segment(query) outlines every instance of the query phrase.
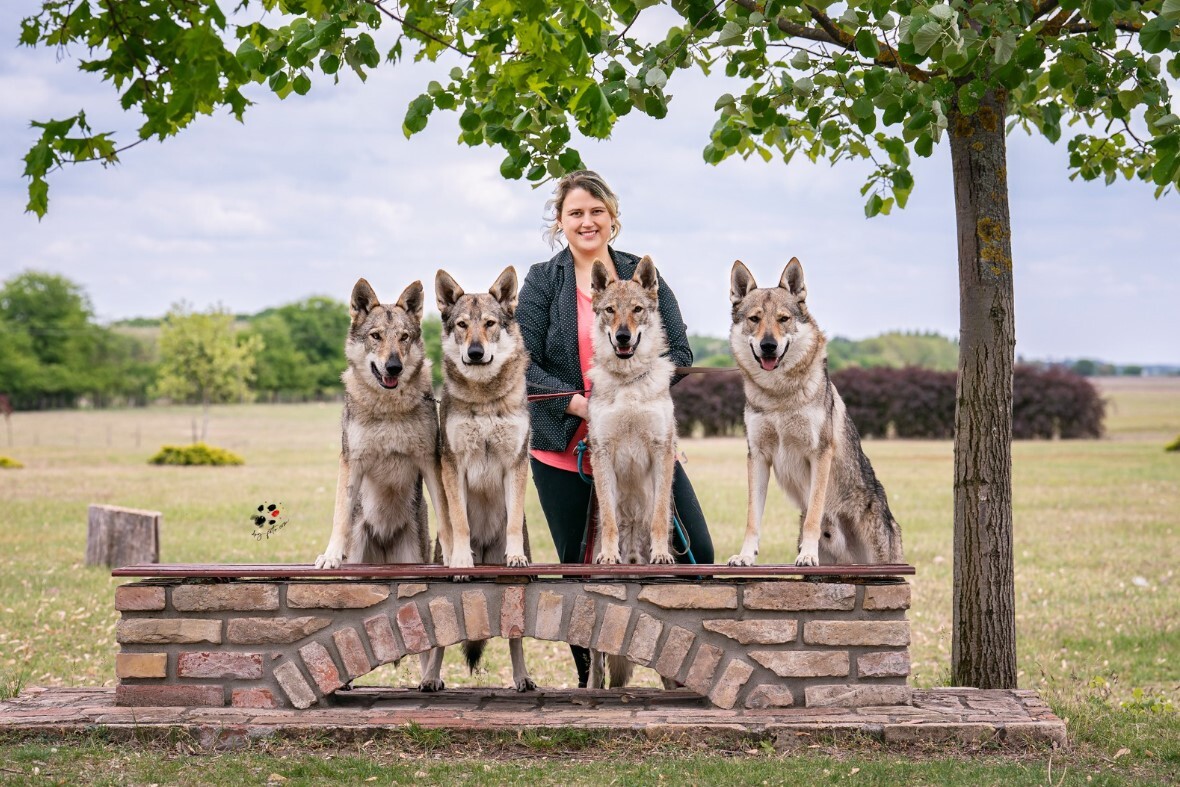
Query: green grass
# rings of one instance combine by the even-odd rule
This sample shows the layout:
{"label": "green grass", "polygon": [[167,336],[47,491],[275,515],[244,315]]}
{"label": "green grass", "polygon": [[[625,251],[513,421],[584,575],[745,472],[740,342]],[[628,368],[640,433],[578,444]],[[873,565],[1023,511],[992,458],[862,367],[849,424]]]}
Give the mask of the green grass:
{"label": "green grass", "polygon": [[[208,441],[244,456],[242,467],[153,467],[146,460],[162,444],[188,442],[197,408],[13,414],[13,443],[2,449],[27,467],[0,476],[0,699],[24,685],[113,685],[115,613],[110,602],[117,583],[104,569],[83,567],[87,504],[100,503],[162,511],[161,560],[165,562],[310,562],[323,549],[329,532],[339,444],[339,404],[215,407]],[[1180,728],[1175,711],[1136,710],[1180,706],[1180,608],[1175,561],[1180,553],[1180,455],[1161,450],[1180,430],[1180,380],[1102,381],[1108,404],[1107,437],[1098,441],[1018,442],[1013,451],[1018,660],[1020,686],[1038,689],[1069,724],[1075,751],[1054,756],[1054,783],[1061,777],[1056,763],[1071,762],[1069,781],[1083,772],[1095,779],[1165,780],[1180,771]],[[865,445],[903,529],[907,561],[917,566],[912,607],[914,684],[923,687],[945,684],[949,669],[952,580],[952,445],[934,441],[870,441]],[[782,783],[827,770],[840,779],[838,755],[805,754],[784,758],[696,753],[687,759],[661,749],[659,762],[650,765],[596,752],[579,756],[612,760],[611,775],[622,783],[656,782],[665,759],[698,782]],[[719,562],[740,548],[745,506],[744,443],[739,439],[685,441],[688,469],[709,520]],[[919,762],[871,751],[856,760],[858,781],[1029,783],[1046,781],[1047,755],[1028,762],[996,757],[968,761],[933,755]],[[562,757],[577,741],[549,738],[527,764],[472,758],[457,766],[423,760],[427,781],[596,782],[594,767]],[[57,746],[72,765],[55,766],[59,771],[133,782],[186,783],[171,753],[98,743]],[[285,750],[206,759],[200,778],[262,782],[285,759],[300,762],[308,782],[329,777],[364,782],[370,752],[360,750],[324,763],[322,755]],[[792,562],[798,515],[777,489],[770,495],[760,557],[766,562]],[[530,671],[541,686],[570,686],[575,677],[566,644],[526,640]],[[449,685],[510,685],[511,673],[506,644],[497,640],[487,650],[487,671],[468,677],[457,648],[449,651],[443,674]],[[282,503],[289,525],[269,539],[255,541],[250,514],[263,501]],[[536,562],[552,562],[555,554],[532,489],[526,505]],[[417,660],[407,658],[399,668],[381,667],[363,683],[411,685],[417,682]],[[418,749],[468,756],[466,750],[423,730]],[[0,743],[0,759],[35,757],[39,743]],[[394,762],[378,776],[385,784],[404,771]],[[640,669],[641,685],[659,685],[654,672]],[[0,781],[17,776],[0,770]]]}

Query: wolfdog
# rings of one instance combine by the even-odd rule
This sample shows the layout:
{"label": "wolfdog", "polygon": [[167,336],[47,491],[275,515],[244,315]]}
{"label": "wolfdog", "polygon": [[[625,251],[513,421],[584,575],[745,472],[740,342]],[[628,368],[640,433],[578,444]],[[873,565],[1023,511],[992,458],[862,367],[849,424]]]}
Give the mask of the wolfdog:
{"label": "wolfdog", "polygon": [[[343,561],[367,563],[430,563],[430,548],[427,513],[422,487],[424,480],[442,532],[447,532],[447,510],[441,481],[439,425],[431,384],[431,367],[422,342],[423,286],[418,280],[408,286],[394,305],[382,305],[370,284],[361,277],[354,287],[350,301],[351,324],[345,345],[348,367],[342,376],[345,389],[342,422],[342,443],[332,531],[326,550],[314,561],[317,568],[337,569]],[[442,689],[442,683],[424,678],[419,689],[427,691]],[[426,672],[427,654],[422,654],[422,667]]]}
{"label": "wolfdog", "polygon": [[[592,303],[595,314],[588,428],[600,522],[596,564],[674,564],[670,548],[671,494],[676,444],[676,432],[670,387],[675,365],[666,357],[667,341],[658,305],[659,279],[651,258],[644,256],[630,281],[616,279],[600,260],[594,262],[591,275]],[[607,658],[612,688],[625,685],[631,673],[631,663],[619,655]],[[589,687],[603,687],[602,653],[592,652]]]}
{"label": "wolfdog", "polygon": [[729,344],[743,377],[746,400],[744,419],[748,445],[748,493],[747,526],[741,552],[729,559],[729,565],[752,565],[756,558],[770,472],[802,512],[796,566],[846,563],[899,563],[903,560],[900,527],[890,512],[885,492],[862,449],[859,435],[828,375],[825,336],[808,311],[802,265],[793,257],[784,269],[777,287],[758,288],[749,270],[738,260],[731,270],[732,325]]}
{"label": "wolfdog", "polygon": [[[529,418],[526,395],[526,371],[529,360],[515,316],[518,281],[513,267],[505,268],[487,293],[466,294],[449,274],[440,269],[436,276],[436,294],[443,325],[444,386],[440,410],[442,479],[448,501],[450,536],[440,544],[451,549],[443,561],[454,569],[472,567],[475,562],[519,567],[529,565],[530,554],[523,511],[528,469]],[[527,671],[521,639],[509,639],[515,689],[521,691],[536,689]],[[474,670],[482,654],[484,641],[464,643],[468,667]]]}

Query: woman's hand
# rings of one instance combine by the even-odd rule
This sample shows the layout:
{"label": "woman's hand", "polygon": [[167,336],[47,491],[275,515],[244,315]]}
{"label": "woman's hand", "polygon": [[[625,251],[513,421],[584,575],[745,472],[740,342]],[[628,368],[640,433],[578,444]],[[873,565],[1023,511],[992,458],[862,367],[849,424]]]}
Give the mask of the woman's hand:
{"label": "woman's hand", "polygon": [[581,394],[574,394],[571,399],[566,409],[567,413],[577,416],[587,421],[589,420],[588,401],[586,397]]}

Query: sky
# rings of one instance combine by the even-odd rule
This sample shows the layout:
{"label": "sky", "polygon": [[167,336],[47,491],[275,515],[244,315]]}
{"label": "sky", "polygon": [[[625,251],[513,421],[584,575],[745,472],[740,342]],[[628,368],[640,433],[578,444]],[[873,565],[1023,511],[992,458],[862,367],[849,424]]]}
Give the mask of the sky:
{"label": "sky", "polygon": [[[514,265],[522,281],[528,266],[553,255],[541,234],[551,187],[500,178],[501,151],[458,144],[458,114],[435,112],[426,130],[406,141],[400,129],[407,104],[447,67],[407,60],[373,73],[366,84],[347,73],[337,85],[319,78],[308,95],[280,100],[258,85],[243,125],[224,114],[201,118],[174,139],[146,142],[124,153],[119,166],[78,165],[51,175],[49,212],[42,220],[23,212],[27,197],[21,158],[36,139],[28,121],[67,117],[84,107],[92,127],[132,142],[140,117],[121,112],[114,89],[52,50],[17,47],[19,20],[38,6],[31,0],[9,0],[0,16],[0,281],[27,269],[63,274],[86,289],[99,321],[162,315],[175,302],[249,313],[318,294],[346,300],[357,277],[366,277],[387,301],[417,278],[432,292],[435,272],[443,267],[471,292],[490,286],[504,266]],[[735,258],[745,262],[761,285],[773,284],[792,255],[803,263],[811,311],[828,335],[860,339],[895,330],[958,335],[958,282],[949,150],[945,138],[930,159],[914,159],[915,187],[907,209],[869,220],[863,214],[864,165],[730,159],[712,167],[700,157],[714,119],[713,101],[732,86],[683,71],[670,82],[670,112],[661,122],[634,112],[620,121],[610,140],[572,143],[620,196],[623,231],[615,247],[652,257],[677,296],[690,332],[723,337],[729,330],[728,275]],[[1180,195],[1154,200],[1152,186],[1136,181],[1107,186],[1068,179],[1066,131],[1057,146],[1017,131],[1008,139],[1018,357],[1047,360],[1089,357],[1119,363],[1180,364],[1180,277],[1176,272]],[[377,34],[379,49],[392,43],[392,29]]]}

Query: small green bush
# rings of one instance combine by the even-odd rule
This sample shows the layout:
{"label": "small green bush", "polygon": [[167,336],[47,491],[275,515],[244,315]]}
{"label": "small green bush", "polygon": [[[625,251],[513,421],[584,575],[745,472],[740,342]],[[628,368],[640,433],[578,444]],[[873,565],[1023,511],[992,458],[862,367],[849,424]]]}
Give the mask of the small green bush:
{"label": "small green bush", "polygon": [[1174,440],[1165,446],[1165,451],[1170,452],[1180,452],[1180,436],[1177,436]]}
{"label": "small green bush", "polygon": [[159,465],[181,465],[185,466],[208,465],[213,466],[244,465],[244,459],[238,455],[225,449],[210,446],[202,442],[184,446],[163,446],[159,452],[150,459],[149,463]]}
{"label": "small green bush", "polygon": [[24,467],[23,463],[9,457],[0,454],[0,469],[19,469]]}

